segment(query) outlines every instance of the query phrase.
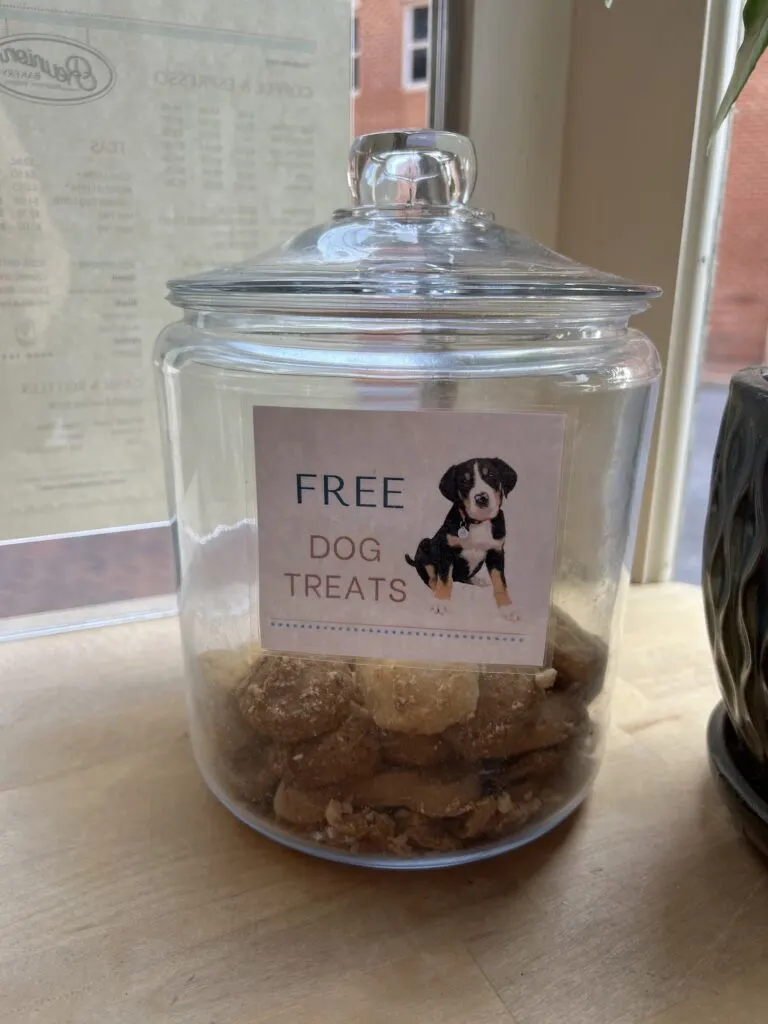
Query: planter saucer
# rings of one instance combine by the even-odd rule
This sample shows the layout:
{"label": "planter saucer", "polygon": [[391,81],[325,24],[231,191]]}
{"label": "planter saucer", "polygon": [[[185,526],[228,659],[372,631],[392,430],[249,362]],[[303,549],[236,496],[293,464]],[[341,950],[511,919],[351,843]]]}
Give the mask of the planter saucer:
{"label": "planter saucer", "polygon": [[718,789],[726,804],[737,827],[744,835],[764,856],[768,856],[768,776],[757,771],[740,744],[723,704],[719,702],[710,716],[707,731],[707,739],[710,767]]}

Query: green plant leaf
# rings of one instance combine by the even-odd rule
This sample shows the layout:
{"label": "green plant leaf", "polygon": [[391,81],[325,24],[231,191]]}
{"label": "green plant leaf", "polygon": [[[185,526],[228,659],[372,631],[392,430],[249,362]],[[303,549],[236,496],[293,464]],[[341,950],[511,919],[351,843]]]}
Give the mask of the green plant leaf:
{"label": "green plant leaf", "polygon": [[734,70],[729,85],[718,109],[710,138],[711,141],[725,120],[731,108],[743,89],[758,61],[768,45],[768,0],[746,0],[743,12],[744,38],[738,51]]}

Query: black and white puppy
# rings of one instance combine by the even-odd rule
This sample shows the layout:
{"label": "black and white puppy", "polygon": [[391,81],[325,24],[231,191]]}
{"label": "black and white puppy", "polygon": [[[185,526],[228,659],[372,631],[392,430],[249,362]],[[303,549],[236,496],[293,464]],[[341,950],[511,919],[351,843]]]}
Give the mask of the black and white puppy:
{"label": "black and white puppy", "polygon": [[[506,583],[504,550],[506,527],[501,504],[517,483],[517,472],[500,458],[476,458],[451,466],[444,474],[439,485],[440,493],[453,504],[442,525],[435,535],[421,540],[414,557],[406,555],[406,562],[415,568],[435,597],[434,609],[439,615],[447,611],[454,582],[478,585],[491,583],[497,607],[505,617],[514,618]],[[485,566],[488,576],[478,575]]]}

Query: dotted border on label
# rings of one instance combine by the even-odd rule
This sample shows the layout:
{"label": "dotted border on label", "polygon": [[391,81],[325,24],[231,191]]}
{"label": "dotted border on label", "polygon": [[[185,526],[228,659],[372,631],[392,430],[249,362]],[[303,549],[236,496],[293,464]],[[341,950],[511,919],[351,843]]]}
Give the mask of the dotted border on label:
{"label": "dotted border on label", "polygon": [[316,622],[298,622],[270,620],[270,626],[277,628],[302,629],[310,630],[360,633],[399,636],[413,636],[435,638],[488,641],[494,642],[524,643],[526,636],[518,634],[502,634],[457,632],[435,628],[418,630],[406,628],[402,628],[332,624]]}

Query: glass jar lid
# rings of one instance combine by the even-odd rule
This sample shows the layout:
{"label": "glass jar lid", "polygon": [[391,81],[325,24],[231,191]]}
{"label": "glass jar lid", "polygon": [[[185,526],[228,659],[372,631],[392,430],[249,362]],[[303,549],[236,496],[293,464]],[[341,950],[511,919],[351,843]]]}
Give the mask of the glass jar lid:
{"label": "glass jar lid", "polygon": [[336,211],[328,223],[308,229],[254,259],[169,282],[169,301],[184,308],[322,315],[354,312],[413,317],[439,310],[441,315],[510,316],[522,305],[553,309],[566,303],[571,316],[579,317],[578,307],[609,307],[614,315],[640,312],[660,290],[586,267],[495,221],[493,215],[468,206],[476,178],[476,152],[468,137],[441,131],[395,131],[362,135],[351,145],[348,172],[352,207]]}

